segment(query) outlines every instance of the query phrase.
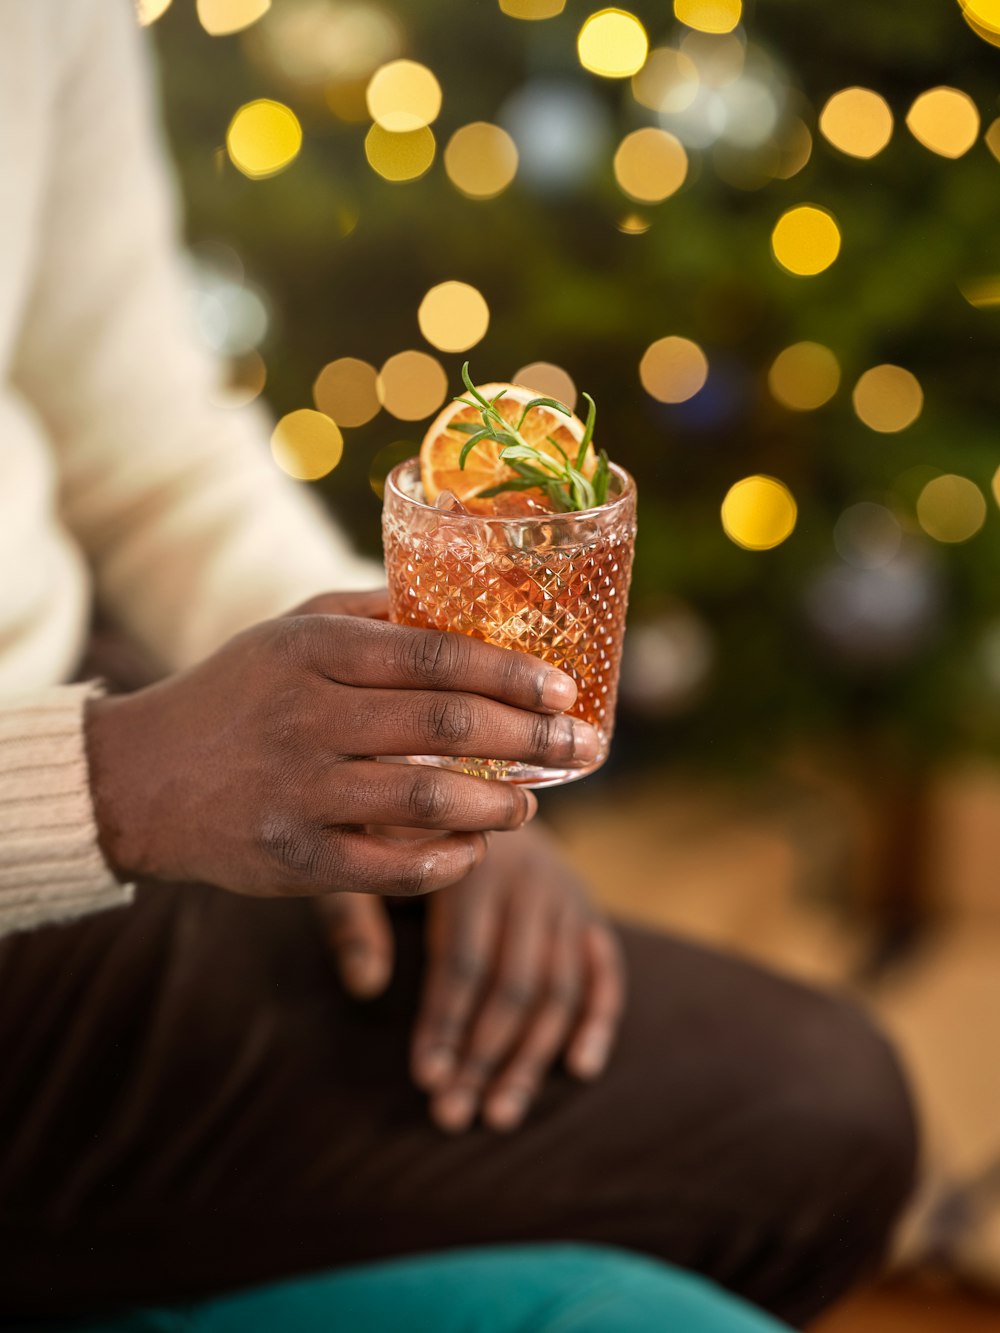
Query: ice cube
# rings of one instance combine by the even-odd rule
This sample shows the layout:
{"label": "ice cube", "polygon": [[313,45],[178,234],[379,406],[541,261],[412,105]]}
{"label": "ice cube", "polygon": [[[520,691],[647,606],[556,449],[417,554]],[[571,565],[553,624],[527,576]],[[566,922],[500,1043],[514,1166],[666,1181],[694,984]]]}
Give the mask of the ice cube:
{"label": "ice cube", "polygon": [[437,497],[434,503],[434,507],[439,510],[459,514],[468,514],[469,512],[459,499],[449,490],[442,490]]}

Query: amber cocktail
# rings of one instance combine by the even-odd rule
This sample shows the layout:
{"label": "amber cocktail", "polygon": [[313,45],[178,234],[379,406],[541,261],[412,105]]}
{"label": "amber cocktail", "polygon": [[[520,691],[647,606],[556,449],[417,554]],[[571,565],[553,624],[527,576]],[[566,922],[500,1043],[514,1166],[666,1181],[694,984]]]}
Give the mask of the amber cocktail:
{"label": "amber cocktail", "polygon": [[605,503],[589,510],[492,516],[436,507],[425,503],[419,461],[414,459],[395,467],[385,482],[383,532],[391,617],[397,623],[467,634],[499,646],[537,655],[573,676],[580,693],[571,713],[597,727],[602,742],[599,755],[587,768],[549,768],[509,761],[413,756],[414,761],[538,787],[567,783],[596,770],[606,759],[613,731],[619,670],[636,528],[636,492],[632,477],[611,463]]}

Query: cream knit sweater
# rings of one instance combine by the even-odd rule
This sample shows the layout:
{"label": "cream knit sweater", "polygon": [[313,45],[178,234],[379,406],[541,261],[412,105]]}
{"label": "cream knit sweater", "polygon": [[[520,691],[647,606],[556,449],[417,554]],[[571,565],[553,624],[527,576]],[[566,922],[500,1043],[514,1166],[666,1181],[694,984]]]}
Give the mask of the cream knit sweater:
{"label": "cream knit sweater", "polygon": [[128,902],[129,890],[110,875],[97,846],[82,734],[82,709],[90,687],[63,684],[77,672],[95,593],[104,607],[168,670],[194,663],[243,626],[279,612],[322,589],[371,587],[380,577],[373,566],[354,557],[303,489],[284,479],[270,461],[262,418],[209,405],[217,369],[200,356],[188,331],[171,195],[150,110],[145,56],[130,0],[0,0],[0,933]]}

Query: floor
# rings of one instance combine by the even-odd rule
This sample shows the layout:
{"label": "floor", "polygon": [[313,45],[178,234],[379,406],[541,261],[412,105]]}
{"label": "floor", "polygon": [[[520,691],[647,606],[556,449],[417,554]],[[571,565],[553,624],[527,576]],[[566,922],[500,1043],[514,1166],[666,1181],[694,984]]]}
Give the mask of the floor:
{"label": "floor", "polygon": [[[865,933],[865,865],[872,838],[864,802],[835,776],[792,774],[745,791],[699,781],[621,784],[557,795],[546,811],[600,899],[618,913],[691,934],[814,982],[840,984],[857,977],[871,945]],[[928,817],[933,823],[925,869],[939,922],[913,957],[865,994],[902,1049],[924,1120],[927,1162],[924,1195],[900,1235],[900,1259],[913,1265],[926,1248],[927,1217],[937,1194],[959,1182],[982,1178],[988,1185],[980,1222],[952,1240],[951,1261],[971,1288],[997,1293],[996,1299],[899,1279],[846,1303],[814,1331],[825,1333],[1000,1333],[1000,1191],[988,1182],[1000,1177],[1000,898],[995,881],[1000,858],[1000,772],[972,767],[944,774],[932,793]]]}

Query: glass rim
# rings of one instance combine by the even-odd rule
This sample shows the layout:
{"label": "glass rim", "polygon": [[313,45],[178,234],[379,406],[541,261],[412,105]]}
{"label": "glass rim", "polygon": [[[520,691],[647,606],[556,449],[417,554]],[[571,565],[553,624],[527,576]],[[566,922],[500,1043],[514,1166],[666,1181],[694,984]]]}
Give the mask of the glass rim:
{"label": "glass rim", "polygon": [[449,510],[441,510],[423,500],[418,500],[407,494],[397,484],[396,478],[403,470],[419,464],[419,456],[415,455],[393,467],[386,477],[384,491],[386,498],[391,490],[394,497],[415,509],[446,517],[456,523],[486,524],[503,526],[576,521],[589,518],[601,517],[611,514],[636,494],[636,484],[629,471],[615,463],[609,463],[609,471],[622,482],[622,488],[614,500],[588,509],[533,515],[508,516],[459,513]]}

